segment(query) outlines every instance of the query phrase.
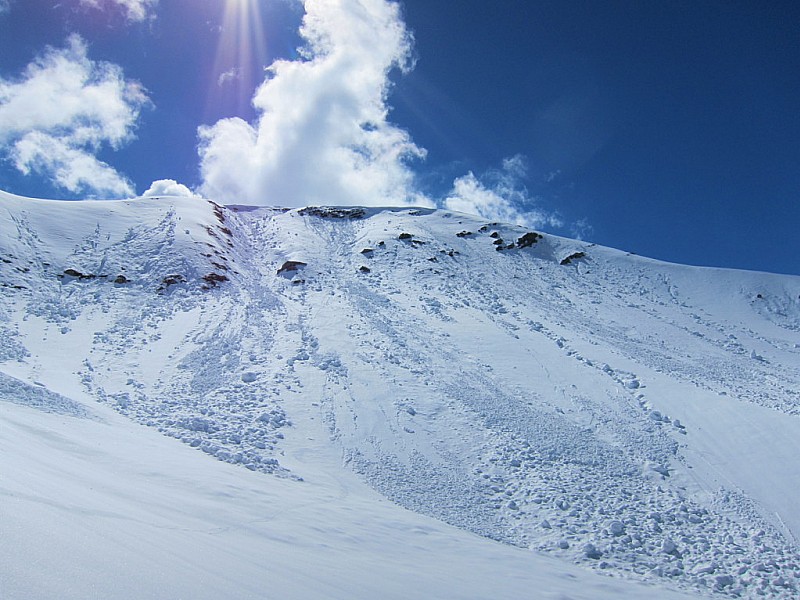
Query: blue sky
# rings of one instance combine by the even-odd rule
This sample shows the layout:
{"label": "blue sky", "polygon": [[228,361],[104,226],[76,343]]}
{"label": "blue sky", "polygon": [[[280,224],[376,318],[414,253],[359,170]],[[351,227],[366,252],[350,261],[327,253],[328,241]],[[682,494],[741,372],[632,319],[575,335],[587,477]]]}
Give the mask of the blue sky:
{"label": "blue sky", "polygon": [[800,58],[799,5],[789,2],[513,1],[355,0],[0,0],[0,188],[21,195],[65,198],[122,197],[134,194],[197,193],[227,202],[296,206],[308,204],[425,204],[472,212],[669,261],[800,274]]}

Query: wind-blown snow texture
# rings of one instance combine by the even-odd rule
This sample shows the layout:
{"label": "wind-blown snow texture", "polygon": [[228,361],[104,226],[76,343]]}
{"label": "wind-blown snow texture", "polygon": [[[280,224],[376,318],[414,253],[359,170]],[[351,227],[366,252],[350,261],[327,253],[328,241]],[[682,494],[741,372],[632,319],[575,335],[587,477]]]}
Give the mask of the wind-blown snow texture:
{"label": "wind-blown snow texture", "polygon": [[452,212],[409,209],[255,209],[173,198],[68,203],[25,199],[3,194],[0,207],[0,399],[54,414],[85,419],[93,414],[61,378],[80,382],[83,394],[256,477],[277,476],[285,486],[314,486],[314,473],[302,457],[331,449],[341,456],[341,465],[398,505],[505,544],[540,551],[593,570],[697,594],[795,599],[800,591],[800,502],[800,278],[672,265]]}

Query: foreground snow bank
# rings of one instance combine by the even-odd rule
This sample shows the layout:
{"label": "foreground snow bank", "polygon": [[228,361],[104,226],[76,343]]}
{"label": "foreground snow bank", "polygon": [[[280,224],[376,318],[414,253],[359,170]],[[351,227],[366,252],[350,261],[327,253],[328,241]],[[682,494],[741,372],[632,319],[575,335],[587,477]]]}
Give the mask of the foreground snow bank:
{"label": "foreground snow bank", "polygon": [[619,598],[634,595],[670,599],[682,596],[582,572],[556,560],[498,544],[401,509],[381,499],[345,473],[330,478],[311,469],[314,484],[271,478],[215,461],[100,408],[93,409],[94,419],[52,414],[6,402],[0,396],[0,482],[0,589],[5,600],[33,598],[142,600],[146,598],[241,599],[283,598],[290,599],[522,598],[535,589],[537,598]]}

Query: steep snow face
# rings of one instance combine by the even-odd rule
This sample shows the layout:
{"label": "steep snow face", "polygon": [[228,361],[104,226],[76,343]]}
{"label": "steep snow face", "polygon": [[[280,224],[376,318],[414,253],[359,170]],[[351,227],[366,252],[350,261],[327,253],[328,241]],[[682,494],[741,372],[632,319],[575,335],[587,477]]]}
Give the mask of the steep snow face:
{"label": "steep snow face", "polygon": [[800,278],[672,265],[450,212],[407,209],[225,209],[198,199],[153,199],[119,202],[56,203],[3,196],[0,218],[0,335],[0,397],[55,412],[87,410],[75,401],[72,381],[80,383],[82,394],[225,462],[287,480],[280,485],[313,486],[320,475],[319,462],[352,472],[398,505],[506,544],[543,551],[587,568],[699,592],[794,599],[800,588],[800,510],[795,499],[800,477]]}

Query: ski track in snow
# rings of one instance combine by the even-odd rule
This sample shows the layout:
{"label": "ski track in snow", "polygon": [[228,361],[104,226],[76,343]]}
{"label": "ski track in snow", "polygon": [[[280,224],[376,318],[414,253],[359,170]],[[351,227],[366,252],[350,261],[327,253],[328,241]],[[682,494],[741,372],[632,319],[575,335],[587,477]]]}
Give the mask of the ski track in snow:
{"label": "ski track in snow", "polygon": [[[725,477],[705,478],[692,450],[701,427],[672,415],[713,396],[734,411],[747,404],[797,420],[800,415],[800,282],[793,278],[677,267],[551,236],[520,249],[525,230],[452,213],[421,210],[224,210],[207,202],[152,201],[132,219],[121,206],[94,204],[67,241],[36,226],[36,206],[10,211],[0,252],[0,331],[1,399],[78,417],[89,416],[82,405],[24,379],[46,371],[51,361],[69,365],[90,395],[131,418],[229,463],[303,483],[304,473],[281,464],[316,419],[325,424],[330,439],[314,441],[338,449],[344,465],[399,505],[496,540],[549,553],[596,570],[701,593],[768,598],[796,598],[800,585],[796,516],[784,519]],[[305,262],[295,270],[277,274],[286,261]]]}

